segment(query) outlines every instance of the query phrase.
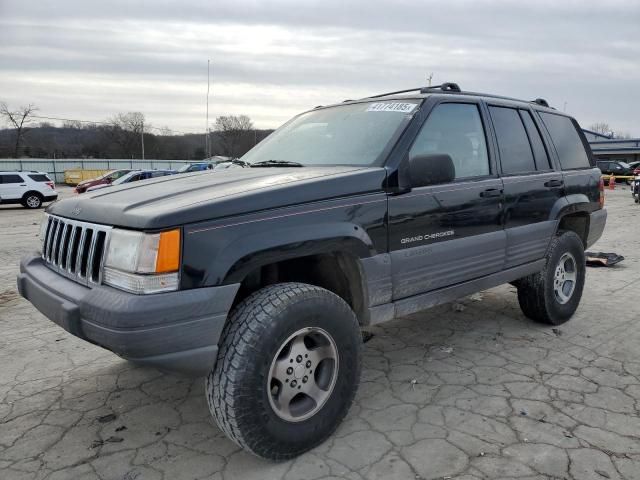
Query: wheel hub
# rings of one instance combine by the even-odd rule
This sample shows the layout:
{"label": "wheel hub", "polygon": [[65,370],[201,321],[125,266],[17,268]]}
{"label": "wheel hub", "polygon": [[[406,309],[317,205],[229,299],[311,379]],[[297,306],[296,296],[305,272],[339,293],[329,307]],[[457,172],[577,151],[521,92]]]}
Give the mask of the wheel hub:
{"label": "wheel hub", "polygon": [[555,269],[553,286],[556,299],[560,304],[566,304],[571,298],[575,289],[577,278],[577,264],[573,255],[566,251],[561,257]]}
{"label": "wheel hub", "polygon": [[313,327],[309,327],[297,331],[284,341],[273,359],[267,383],[267,387],[270,403],[275,413],[284,420],[292,422],[298,422],[309,418],[319,411],[329,398],[335,385],[338,371],[339,359],[337,348],[333,339],[329,333],[322,329]]}

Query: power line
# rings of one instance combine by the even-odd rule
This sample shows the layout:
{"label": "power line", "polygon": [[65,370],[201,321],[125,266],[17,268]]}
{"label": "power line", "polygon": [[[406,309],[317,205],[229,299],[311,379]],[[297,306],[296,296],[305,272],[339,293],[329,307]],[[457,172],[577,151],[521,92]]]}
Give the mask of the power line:
{"label": "power line", "polygon": [[[113,125],[113,122],[103,121],[91,121],[87,120],[71,119],[67,118],[46,116],[36,115],[30,115],[31,118],[59,121],[76,122],[86,124],[111,125]],[[147,124],[146,128],[161,131],[159,132],[168,131],[174,133],[179,133],[189,135],[201,134],[201,132],[188,132],[166,128],[149,126]]]}

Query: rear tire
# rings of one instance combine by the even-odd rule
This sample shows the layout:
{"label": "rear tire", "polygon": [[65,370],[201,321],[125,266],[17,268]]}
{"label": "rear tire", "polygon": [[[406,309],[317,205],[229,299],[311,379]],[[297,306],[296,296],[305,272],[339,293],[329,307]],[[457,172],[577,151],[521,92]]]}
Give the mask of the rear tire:
{"label": "rear tire", "polygon": [[584,249],[582,241],[576,233],[569,231],[560,234],[553,239],[546,256],[546,262],[542,271],[519,280],[518,285],[518,299],[522,312],[529,318],[537,322],[554,325],[559,325],[569,320],[577,309],[582,295],[586,273]]}
{"label": "rear tire", "polygon": [[22,201],[22,205],[26,208],[31,209],[36,209],[41,208],[43,201],[42,195],[37,192],[27,192],[24,196]]}
{"label": "rear tire", "polygon": [[223,331],[216,365],[206,380],[206,393],[210,411],[225,434],[241,447],[258,456],[273,460],[290,459],[322,443],[336,428],[348,412],[356,393],[360,378],[362,339],[357,319],[348,305],[338,296],[322,288],[300,283],[284,283],[266,287],[252,294],[234,309]]}

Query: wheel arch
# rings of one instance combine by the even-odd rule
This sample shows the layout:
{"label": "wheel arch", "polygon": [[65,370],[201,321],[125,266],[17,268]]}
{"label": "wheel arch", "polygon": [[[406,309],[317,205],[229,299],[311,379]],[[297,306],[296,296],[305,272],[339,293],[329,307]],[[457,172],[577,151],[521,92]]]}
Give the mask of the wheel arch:
{"label": "wheel arch", "polygon": [[264,251],[256,253],[248,266],[242,260],[236,263],[225,280],[225,283],[239,283],[240,287],[233,302],[232,308],[254,292],[269,285],[286,282],[300,282],[324,288],[341,297],[352,309],[361,324],[367,324],[369,317],[367,285],[358,249],[318,249],[312,252],[308,251],[304,254],[275,256],[273,251]]}
{"label": "wheel arch", "polygon": [[41,200],[44,199],[44,195],[40,192],[36,190],[29,190],[22,195],[22,200],[25,201],[27,197],[33,194],[37,195]]}
{"label": "wheel arch", "polygon": [[560,198],[553,207],[551,217],[557,220],[557,228],[556,233],[563,231],[572,231],[578,235],[582,241],[585,248],[587,247],[587,242],[589,230],[590,214],[594,208],[594,203],[584,194],[573,194]]}

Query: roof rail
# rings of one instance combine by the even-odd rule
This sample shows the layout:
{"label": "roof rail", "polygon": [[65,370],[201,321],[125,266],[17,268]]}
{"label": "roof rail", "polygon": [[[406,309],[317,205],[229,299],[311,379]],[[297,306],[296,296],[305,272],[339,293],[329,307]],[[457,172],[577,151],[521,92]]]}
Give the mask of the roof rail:
{"label": "roof rail", "polygon": [[548,108],[551,108],[549,104],[545,99],[541,98],[536,98],[536,99],[531,101],[530,103],[534,103]]}
{"label": "roof rail", "polygon": [[438,89],[444,92],[460,92],[462,91],[457,83],[447,82],[440,85],[414,88],[396,91],[379,94],[371,96],[364,98],[378,98],[386,96],[404,93],[414,92],[425,93],[429,93],[430,90],[434,90]]}
{"label": "roof rail", "polygon": [[454,92],[458,93],[462,91],[458,84],[450,82],[447,82],[440,85],[424,87],[420,90],[420,93],[427,93],[431,90],[435,89],[439,89],[444,92]]}

